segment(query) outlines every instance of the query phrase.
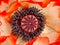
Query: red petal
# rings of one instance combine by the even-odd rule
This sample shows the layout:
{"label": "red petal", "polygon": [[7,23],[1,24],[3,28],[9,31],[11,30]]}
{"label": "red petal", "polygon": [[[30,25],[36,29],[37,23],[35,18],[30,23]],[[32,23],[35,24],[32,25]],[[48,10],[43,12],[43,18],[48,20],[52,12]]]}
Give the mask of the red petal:
{"label": "red petal", "polygon": [[8,4],[9,2],[9,0],[0,0],[0,5],[2,1]]}
{"label": "red petal", "polygon": [[5,42],[1,43],[1,45],[16,45],[16,41],[17,37],[14,35],[10,35],[6,40]]}
{"label": "red petal", "polygon": [[[38,2],[39,5],[43,7],[43,8],[47,6],[50,2],[50,0],[33,0],[34,2]],[[39,4],[39,3],[40,3],[41,4]]]}
{"label": "red petal", "polygon": [[8,11],[7,10],[8,14],[9,14],[13,13],[16,9],[17,10],[20,5],[20,3],[14,2],[10,5],[10,7]]}
{"label": "red petal", "polygon": [[0,13],[1,16],[6,16],[7,12],[5,11],[1,12]]}
{"label": "red petal", "polygon": [[36,38],[35,38],[26,44],[27,45],[49,45],[49,41],[47,37],[38,37]]}
{"label": "red petal", "polygon": [[7,36],[0,36],[0,41],[1,43],[5,41],[7,38]]}
{"label": "red petal", "polygon": [[34,45],[49,45],[49,39],[46,37],[41,37],[37,39],[33,44]]}
{"label": "red petal", "polygon": [[56,5],[60,6],[60,0],[51,0],[54,1],[56,2]]}
{"label": "red petal", "polygon": [[56,42],[49,45],[60,45],[60,36],[59,36]]}
{"label": "red petal", "polygon": [[10,35],[9,38],[10,42],[11,40],[12,45],[16,45],[16,43],[17,37],[14,35]]}

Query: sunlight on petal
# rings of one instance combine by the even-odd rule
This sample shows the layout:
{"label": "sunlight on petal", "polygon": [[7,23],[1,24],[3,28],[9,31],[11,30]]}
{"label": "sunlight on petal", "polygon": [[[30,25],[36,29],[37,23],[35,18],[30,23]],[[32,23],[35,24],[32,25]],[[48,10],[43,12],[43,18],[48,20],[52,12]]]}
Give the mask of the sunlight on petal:
{"label": "sunlight on petal", "polygon": [[49,45],[49,41],[47,37],[41,37],[37,39],[33,44],[34,45]]}
{"label": "sunlight on petal", "polygon": [[42,32],[41,37],[48,37],[49,39],[49,43],[53,43],[56,42],[57,38],[58,40],[59,35],[60,34],[50,29],[47,29],[51,31],[48,33],[43,33]]}
{"label": "sunlight on petal", "polygon": [[2,24],[0,27],[1,33],[0,37],[1,36],[7,36],[11,34],[11,27],[9,23],[5,22],[4,18],[2,17],[0,17],[0,20]]}

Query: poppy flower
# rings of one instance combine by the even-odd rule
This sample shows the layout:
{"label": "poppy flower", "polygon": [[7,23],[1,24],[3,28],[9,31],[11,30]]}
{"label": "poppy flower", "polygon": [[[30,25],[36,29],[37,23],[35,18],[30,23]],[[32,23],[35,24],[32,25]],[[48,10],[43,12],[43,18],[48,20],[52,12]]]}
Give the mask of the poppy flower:
{"label": "poppy flower", "polygon": [[0,41],[1,39],[0,44],[3,45],[60,45],[60,2],[59,4],[60,1],[59,0],[55,1],[57,0],[12,0],[14,1],[10,0],[6,1],[7,0],[1,0],[0,3],[0,38],[1,36]]}

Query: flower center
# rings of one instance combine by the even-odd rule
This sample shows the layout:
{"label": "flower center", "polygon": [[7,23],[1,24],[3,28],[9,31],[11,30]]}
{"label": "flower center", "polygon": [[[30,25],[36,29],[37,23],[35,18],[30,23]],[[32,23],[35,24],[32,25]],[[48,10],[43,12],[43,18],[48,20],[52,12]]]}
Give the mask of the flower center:
{"label": "flower center", "polygon": [[24,31],[31,32],[35,31],[38,27],[38,22],[37,18],[33,15],[26,15],[28,16],[24,16],[21,21],[21,26]]}

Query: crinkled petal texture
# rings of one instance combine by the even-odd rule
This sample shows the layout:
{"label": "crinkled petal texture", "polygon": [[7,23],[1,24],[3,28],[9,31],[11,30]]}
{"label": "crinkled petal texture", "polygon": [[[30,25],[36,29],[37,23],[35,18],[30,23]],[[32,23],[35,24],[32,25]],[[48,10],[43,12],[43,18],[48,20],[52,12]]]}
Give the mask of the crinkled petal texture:
{"label": "crinkled petal texture", "polygon": [[[46,24],[47,28],[46,26],[44,30],[42,33],[39,37],[32,40],[27,43],[26,45],[60,45],[60,0],[0,0],[0,41],[1,45],[16,45],[16,43],[17,37],[9,34],[11,34],[11,28],[9,20],[10,22],[11,20],[11,14],[15,11],[21,6],[21,8],[25,8],[24,9],[32,5],[29,4],[31,3],[32,4],[38,4],[39,5],[42,10],[43,8],[42,13],[45,15],[46,19]],[[25,3],[23,3],[24,1]],[[20,43],[18,44],[20,45]],[[27,2],[28,3],[26,3],[26,2]],[[35,5],[33,5],[33,6],[34,6]],[[39,9],[39,8],[38,7],[38,9]],[[2,17],[3,16],[5,17]],[[49,27],[49,28],[48,29],[48,27]]]}

